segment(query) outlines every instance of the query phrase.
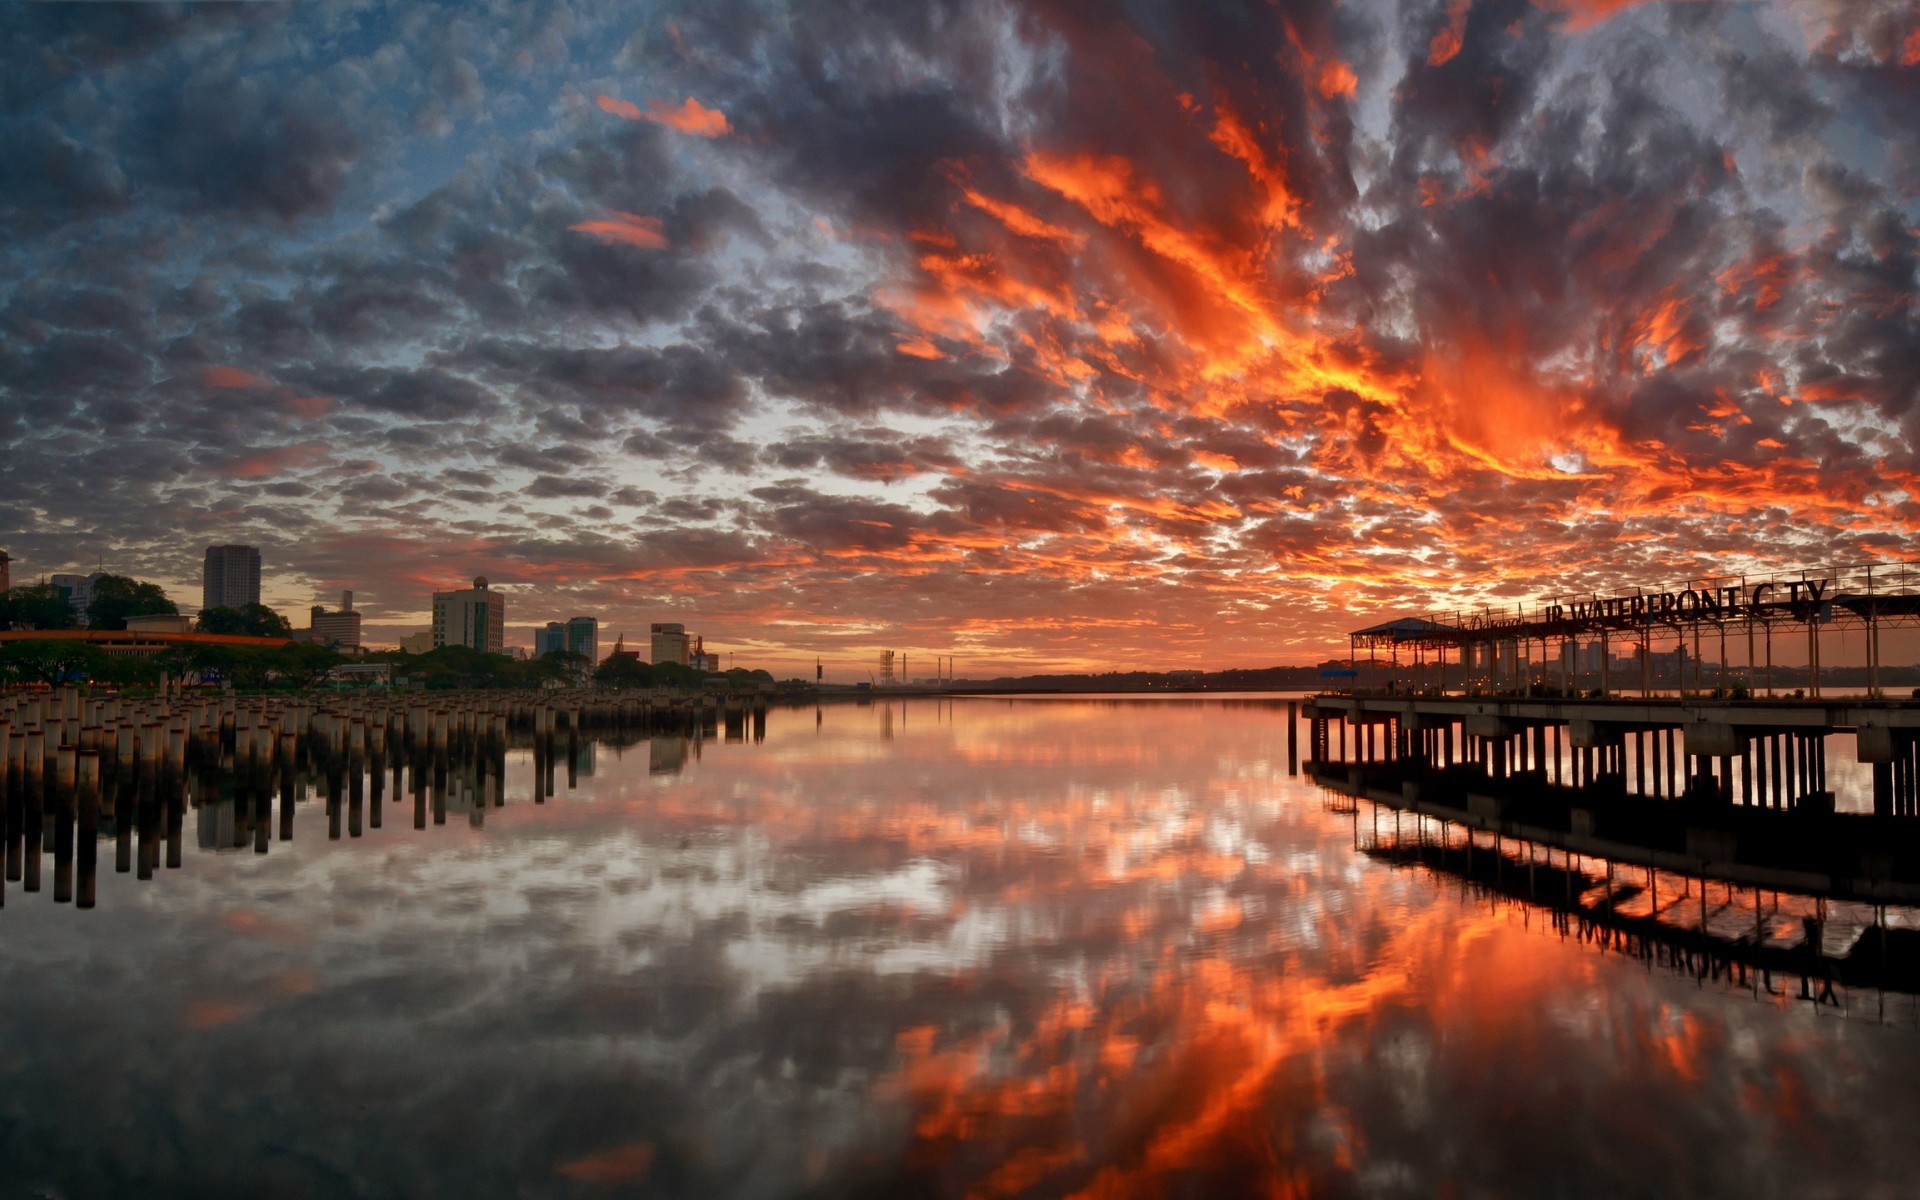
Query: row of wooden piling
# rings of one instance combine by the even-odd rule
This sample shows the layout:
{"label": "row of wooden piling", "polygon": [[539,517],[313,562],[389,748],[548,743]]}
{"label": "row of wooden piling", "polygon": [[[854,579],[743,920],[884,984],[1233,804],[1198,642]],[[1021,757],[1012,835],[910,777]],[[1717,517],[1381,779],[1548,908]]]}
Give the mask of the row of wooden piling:
{"label": "row of wooden piling", "polygon": [[[723,721],[731,739],[750,717],[763,736],[766,698],[655,694],[451,692],[259,698],[164,691],[152,696],[91,695],[69,687],[58,691],[0,696],[0,839],[6,847],[0,906],[9,881],[38,892],[45,851],[54,851],[54,899],[89,908],[95,903],[98,845],[103,836],[115,841],[115,869],[149,880],[163,857],[169,868],[180,866],[182,830],[190,800],[232,802],[234,843],[265,854],[276,827],[280,841],[292,838],[295,805],[311,791],[325,794],[330,837],[359,836],[364,824],[379,829],[389,767],[396,801],[410,784],[416,828],[445,821],[449,796],[480,799],[470,809],[477,824],[487,807],[504,804],[505,755],[510,735],[530,740],[535,758],[535,802],[554,794],[557,764],[567,766],[567,787],[575,787],[579,745],[589,734],[713,734]],[[270,811],[279,801],[277,828]]]}
{"label": "row of wooden piling", "polygon": [[[1495,779],[1527,775],[1564,787],[1606,787],[1652,799],[1698,798],[1765,808],[1796,808],[1805,798],[1828,795],[1826,738],[1798,731],[1774,731],[1749,739],[1736,755],[1689,754],[1674,726],[1624,730],[1609,742],[1584,746],[1572,744],[1562,730],[1536,723],[1496,737],[1467,736],[1452,723],[1416,728],[1392,715],[1353,723],[1339,716],[1311,716],[1309,757],[1318,765],[1409,760],[1434,770],[1473,766]],[[1903,796],[1898,784],[1917,775],[1910,766],[1902,775],[1898,761],[1885,772],[1892,785],[1883,787],[1876,775],[1876,810],[1882,791]]]}

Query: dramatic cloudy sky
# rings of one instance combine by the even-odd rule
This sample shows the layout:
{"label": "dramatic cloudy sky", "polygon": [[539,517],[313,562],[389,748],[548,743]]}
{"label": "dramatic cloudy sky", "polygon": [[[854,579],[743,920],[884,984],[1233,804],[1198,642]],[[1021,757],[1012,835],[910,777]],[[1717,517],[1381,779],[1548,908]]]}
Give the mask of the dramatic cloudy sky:
{"label": "dramatic cloudy sky", "polygon": [[798,668],[820,654],[850,677],[881,648],[957,656],[962,670],[1261,664],[1319,658],[1357,621],[1428,606],[1679,579],[1694,571],[1920,553],[1920,310],[1920,11],[1908,0],[1378,0],[1372,3],[606,3],[0,6],[0,530],[20,576],[101,564],[197,595],[199,553],[213,541],[262,545],[270,600],[288,611],[352,586],[377,641],[424,625],[428,592],[483,572],[510,593],[514,642],[536,621],[594,612],[611,636],[681,619],[745,663]]}

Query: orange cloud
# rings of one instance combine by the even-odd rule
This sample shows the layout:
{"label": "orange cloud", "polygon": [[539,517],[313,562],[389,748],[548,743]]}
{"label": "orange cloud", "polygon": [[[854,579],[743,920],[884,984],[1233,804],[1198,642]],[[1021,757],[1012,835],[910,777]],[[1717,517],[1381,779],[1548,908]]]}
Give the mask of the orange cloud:
{"label": "orange cloud", "polygon": [[291,415],[307,420],[317,420],[331,411],[334,402],[329,398],[321,396],[292,396],[283,401],[283,406]]}
{"label": "orange cloud", "polygon": [[1431,39],[1427,63],[1432,66],[1440,66],[1457,56],[1463,47],[1465,27],[1471,6],[1472,0],[1449,0],[1447,7],[1447,24]]}
{"label": "orange cloud", "polygon": [[269,381],[240,368],[226,365],[217,365],[206,368],[202,373],[202,382],[209,387],[225,389],[267,386]]}
{"label": "orange cloud", "polygon": [[1356,74],[1348,64],[1337,59],[1331,59],[1321,65],[1317,80],[1317,89],[1323,98],[1330,99],[1341,96],[1352,98],[1356,93],[1358,80]]}
{"label": "orange cloud", "polygon": [[599,94],[595,101],[602,110],[629,120],[654,122],[686,134],[710,139],[728,135],[732,128],[725,114],[719,110],[708,107],[689,96],[678,107],[656,99],[650,101],[644,111],[630,101]]}
{"label": "orange cloud", "polygon": [[1603,22],[1620,12],[1653,1],[1649,0],[1533,0],[1536,6],[1549,11],[1569,15],[1569,27],[1577,30],[1588,28]]}
{"label": "orange cloud", "polygon": [[564,1163],[558,1169],[559,1173],[579,1182],[595,1184],[611,1184],[635,1181],[645,1176],[651,1168],[656,1152],[652,1143],[641,1142],[618,1147]]}
{"label": "orange cloud", "polygon": [[221,1000],[202,1000],[189,1003],[185,1017],[188,1027],[196,1031],[209,1029],[236,1021],[250,1014],[253,1010],[249,1007]]}
{"label": "orange cloud", "polygon": [[606,241],[624,243],[647,249],[665,249],[669,244],[665,234],[663,224],[659,218],[614,211],[608,219],[584,222],[568,226],[570,230],[587,233]]}

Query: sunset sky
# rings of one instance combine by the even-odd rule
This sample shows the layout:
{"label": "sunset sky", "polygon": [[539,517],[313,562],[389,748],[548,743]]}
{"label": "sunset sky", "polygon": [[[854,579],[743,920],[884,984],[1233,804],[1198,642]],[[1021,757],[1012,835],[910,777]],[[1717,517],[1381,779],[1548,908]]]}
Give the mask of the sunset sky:
{"label": "sunset sky", "polygon": [[304,626],[304,606],[352,587],[376,645],[426,625],[429,592],[484,574],[510,595],[509,642],[545,620],[598,614],[605,641],[682,620],[739,664],[863,677],[880,648],[907,651],[917,676],[951,653],[959,673],[1308,663],[1344,650],[1346,629],[1405,612],[1823,561],[1920,556],[1920,9],[1910,0],[1401,0],[1250,3],[575,3],[7,5],[0,48],[0,540],[21,579],[95,566],[164,583],[190,609],[208,543],[261,545],[269,600]]}

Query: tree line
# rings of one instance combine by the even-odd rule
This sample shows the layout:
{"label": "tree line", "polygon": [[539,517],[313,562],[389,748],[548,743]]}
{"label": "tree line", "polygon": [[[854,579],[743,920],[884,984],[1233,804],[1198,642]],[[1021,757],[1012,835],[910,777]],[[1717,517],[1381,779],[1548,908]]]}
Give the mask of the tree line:
{"label": "tree line", "polygon": [[[394,676],[414,680],[429,688],[531,688],[593,684],[619,690],[656,687],[689,688],[710,685],[748,688],[774,682],[770,672],[742,669],[709,674],[676,664],[649,664],[627,656],[612,657],[597,666],[574,651],[556,650],[530,661],[449,645],[420,655],[396,651],[349,656],[322,644],[291,644],[280,646],[180,645],[150,656],[113,655],[83,640],[38,639],[0,645],[0,683],[55,685],[77,679],[128,687],[153,686],[163,677],[231,684],[240,690],[304,690],[325,685],[336,668],[348,663],[388,663]],[[178,614],[178,609],[159,585],[114,574],[97,577],[88,606],[77,611],[53,584],[34,584],[0,592],[0,630],[125,630],[129,617]],[[291,639],[294,631],[285,617],[263,604],[202,609],[194,628],[201,633]]]}

